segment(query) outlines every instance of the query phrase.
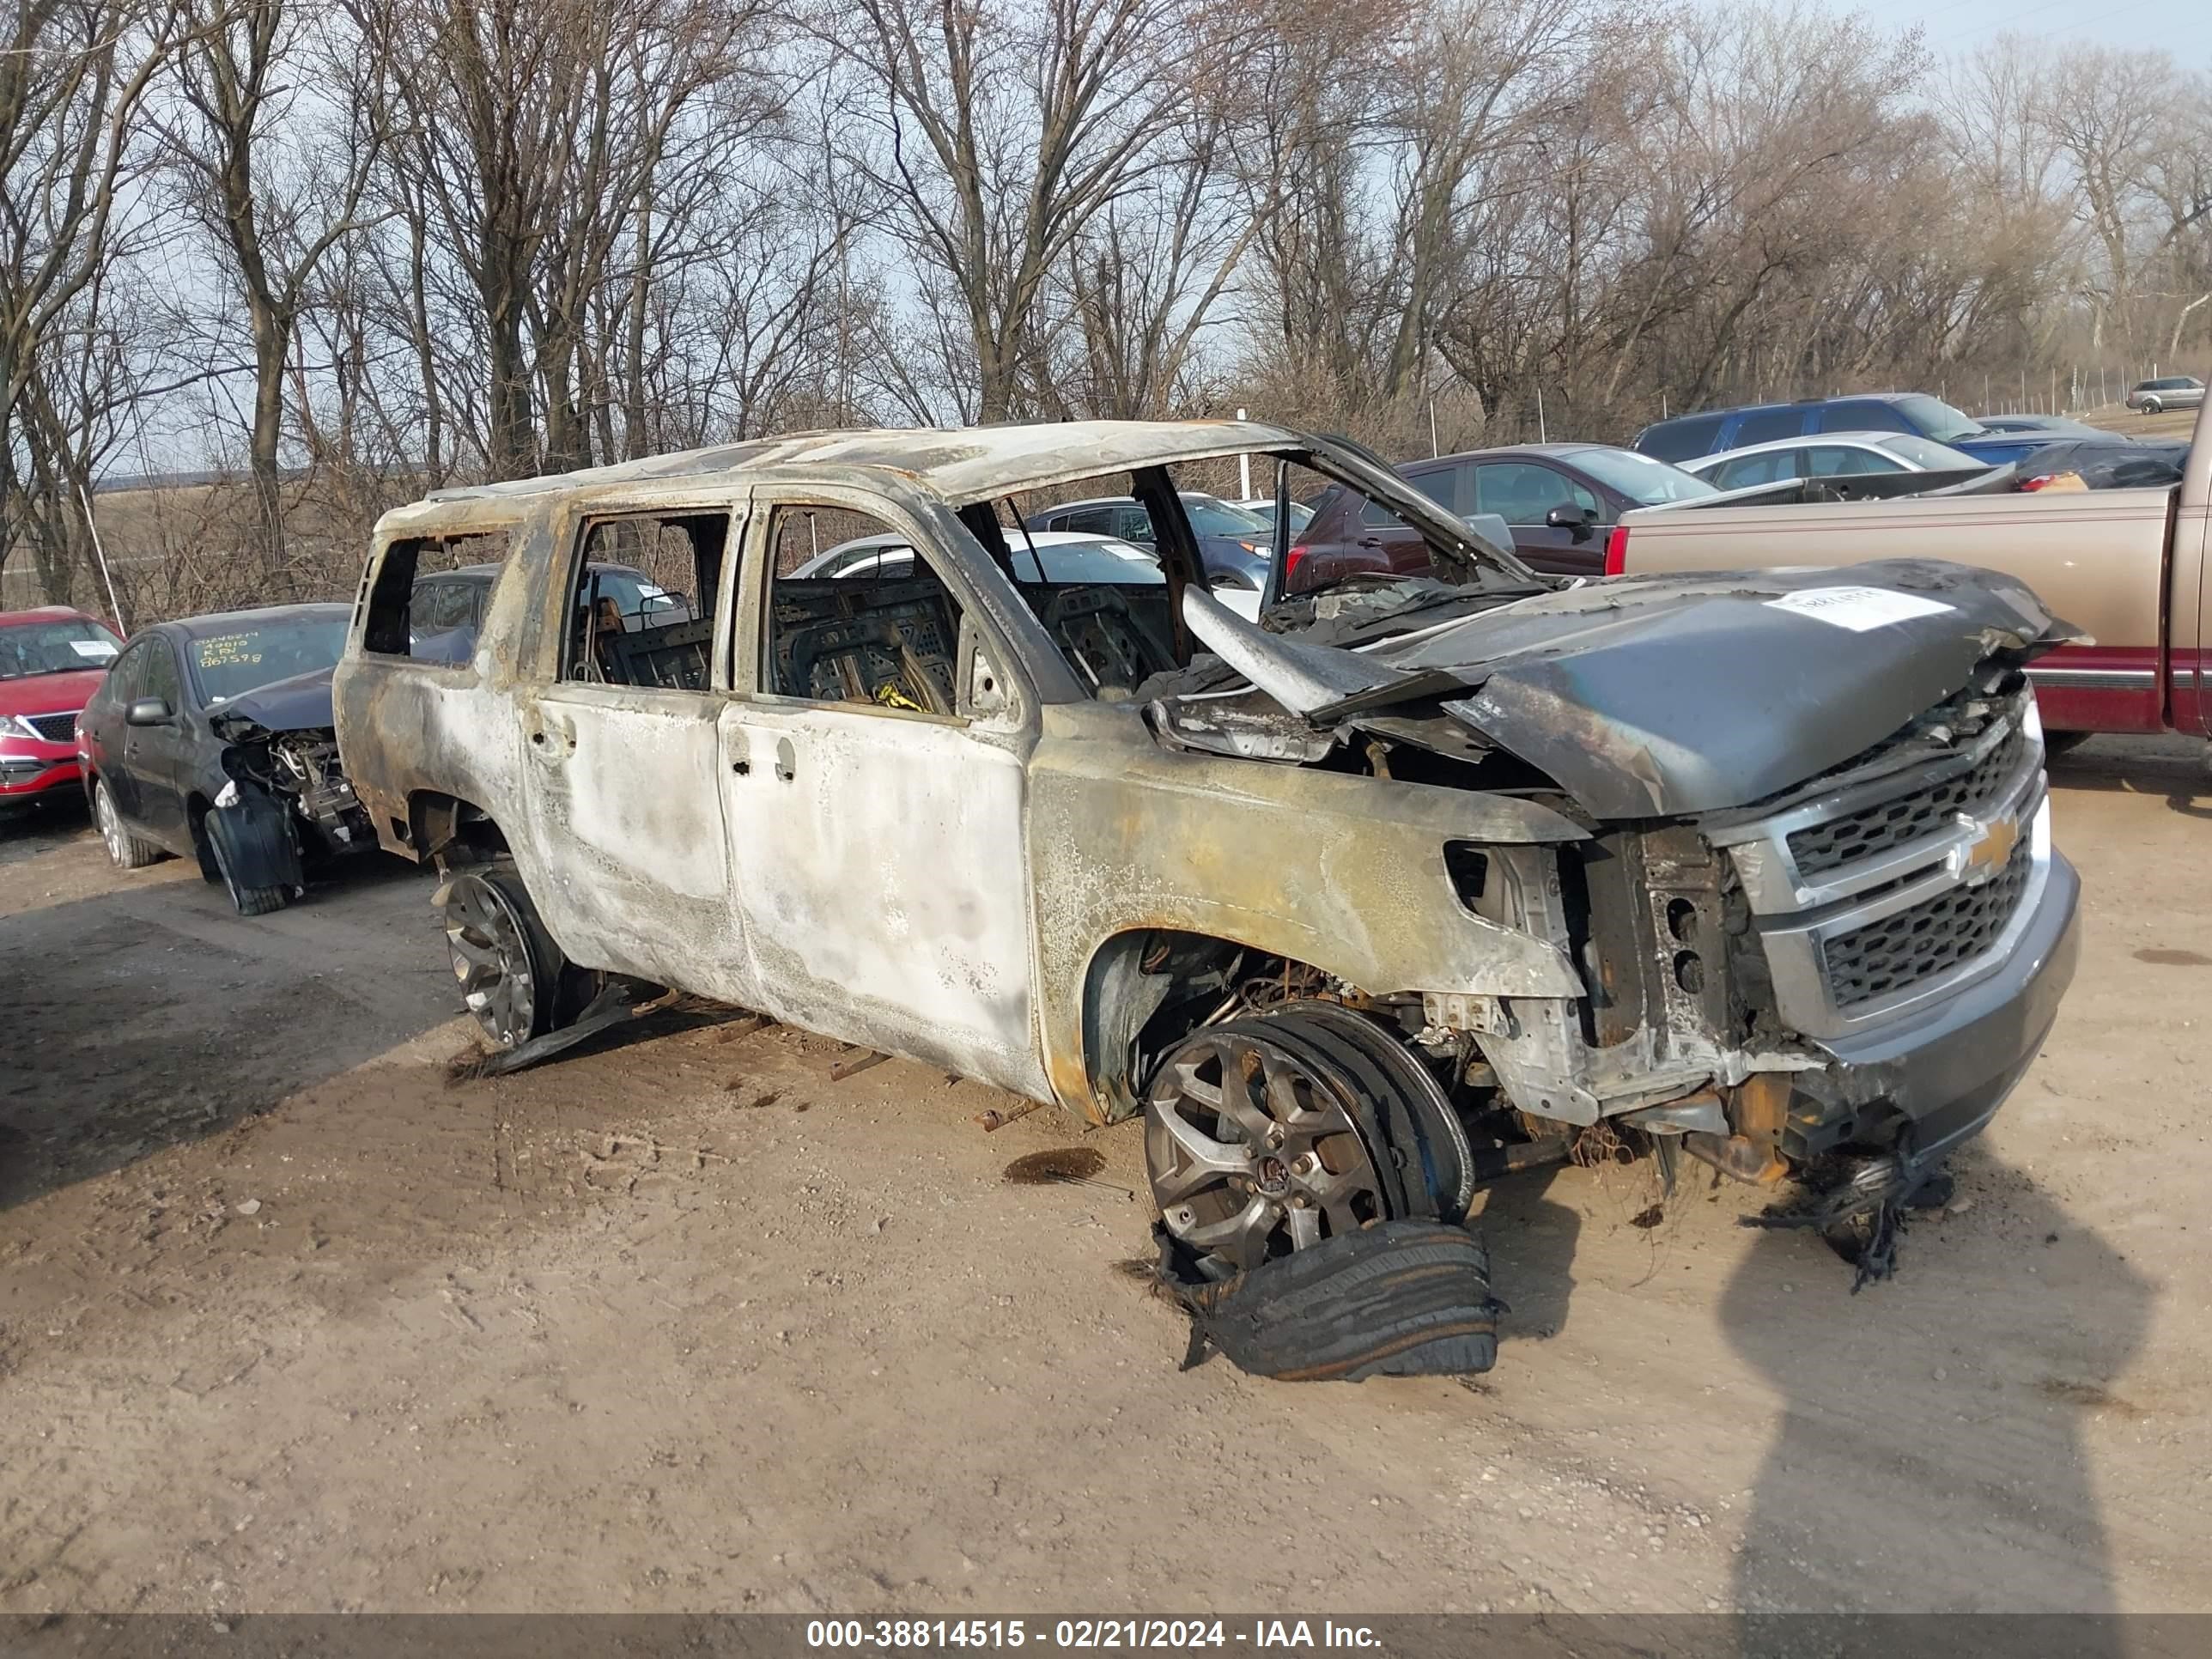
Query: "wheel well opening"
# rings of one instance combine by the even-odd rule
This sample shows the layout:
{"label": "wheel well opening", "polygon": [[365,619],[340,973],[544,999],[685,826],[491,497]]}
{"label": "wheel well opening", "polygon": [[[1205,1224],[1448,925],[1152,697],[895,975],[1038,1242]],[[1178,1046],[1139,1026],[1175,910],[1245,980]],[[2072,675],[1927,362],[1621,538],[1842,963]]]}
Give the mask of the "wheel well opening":
{"label": "wheel well opening", "polygon": [[1382,1065],[1376,1095],[1386,1115],[1429,1118],[1454,1141],[1464,1179],[1484,1181],[1571,1156],[1572,1139],[1547,1121],[1525,1118],[1512,1107],[1474,1036],[1431,1030],[1419,992],[1370,994],[1307,963],[1213,936],[1152,928],[1115,935],[1094,953],[1086,978],[1082,1031],[1088,1083],[1103,1121],[1115,1122],[1141,1112],[1144,1092],[1162,1059],[1201,1028],[1280,1011],[1311,1020],[1321,1006],[1333,1006],[1367,1025],[1368,1054]]}
{"label": "wheel well opening", "polygon": [[504,834],[490,814],[473,804],[450,795],[422,791],[410,798],[407,837],[416,858],[432,860],[441,871],[459,865],[481,864],[507,854],[511,848]]}
{"label": "wheel well opening", "polygon": [[1142,929],[1114,936],[1095,952],[1086,975],[1083,1022],[1085,1058],[1090,1086],[1106,1121],[1118,1121],[1139,1109],[1139,1091],[1160,1056],[1199,1027],[1278,1002],[1324,992],[1330,983],[1320,970],[1306,963],[1211,935],[1164,929]]}

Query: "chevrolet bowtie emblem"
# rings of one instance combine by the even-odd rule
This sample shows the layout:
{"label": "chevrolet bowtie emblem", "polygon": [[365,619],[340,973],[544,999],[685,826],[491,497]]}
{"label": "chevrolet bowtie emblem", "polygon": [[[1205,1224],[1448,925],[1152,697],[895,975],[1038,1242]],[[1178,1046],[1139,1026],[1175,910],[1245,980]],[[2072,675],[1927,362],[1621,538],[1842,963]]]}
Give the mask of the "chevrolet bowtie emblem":
{"label": "chevrolet bowtie emblem", "polygon": [[2016,818],[2004,817],[1982,823],[1982,836],[1966,848],[1960,877],[1968,885],[1979,885],[1991,879],[2007,866],[2019,839],[2020,825]]}

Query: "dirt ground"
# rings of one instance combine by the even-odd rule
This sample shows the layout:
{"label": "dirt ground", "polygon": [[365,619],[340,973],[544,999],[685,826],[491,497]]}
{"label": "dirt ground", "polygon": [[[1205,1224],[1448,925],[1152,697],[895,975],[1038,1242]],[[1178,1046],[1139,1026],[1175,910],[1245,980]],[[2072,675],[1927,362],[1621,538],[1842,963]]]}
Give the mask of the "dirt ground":
{"label": "dirt ground", "polygon": [[2195,409],[2165,410],[2156,415],[2142,415],[2117,403],[2086,410],[2075,418],[2129,437],[2187,441],[2191,437],[2199,412]]}
{"label": "dirt ground", "polygon": [[[1481,1381],[1273,1385],[1214,1363],[1182,1373],[1183,1322],[1127,1270],[1146,1243],[1136,1127],[1091,1135],[1046,1112],[986,1136],[971,1120],[1005,1097],[904,1062],[829,1082],[834,1046],[795,1032],[677,1029],[506,1081],[449,1084],[447,1062],[465,1047],[421,876],[393,865],[245,922],[181,865],[117,876],[82,823],[0,827],[0,1610],[661,1609],[873,1611],[2212,1609],[2212,1450],[2208,1018],[2212,1018],[2212,782],[2202,744],[2100,741],[2059,769],[2058,835],[2087,877],[2085,963],[2045,1054],[1986,1138],[1961,1158],[1954,1211],[1912,1225],[1898,1280],[1860,1294],[1817,1241],[1735,1226],[1753,1200],[1693,1177],[1650,1228],[1632,1224],[1656,1197],[1646,1170],[1570,1171],[1494,1188],[1483,1217],[1510,1313],[1497,1370]],[[1016,1158],[1082,1142],[1106,1159],[1091,1184],[1010,1184]]]}

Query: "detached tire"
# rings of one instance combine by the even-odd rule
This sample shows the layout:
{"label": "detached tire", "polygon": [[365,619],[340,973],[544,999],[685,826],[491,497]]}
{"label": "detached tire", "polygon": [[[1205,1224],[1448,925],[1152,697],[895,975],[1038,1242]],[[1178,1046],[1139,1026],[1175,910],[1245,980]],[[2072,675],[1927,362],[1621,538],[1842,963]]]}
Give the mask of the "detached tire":
{"label": "detached tire", "polygon": [[1489,1257],[1482,1241],[1458,1227],[1434,1221],[1391,1220],[1269,1261],[1225,1283],[1188,1283],[1167,1273],[1166,1282],[1194,1320],[1193,1344],[1185,1370],[1215,1349],[1248,1373],[1286,1381],[1362,1381],[1374,1376],[1468,1375],[1487,1372],[1496,1362],[1498,1317],[1505,1309],[1491,1295]]}
{"label": "detached tire", "polygon": [[210,808],[203,820],[203,830],[212,862],[240,916],[258,916],[281,909],[289,902],[298,883],[281,879],[273,884],[252,878],[297,868],[297,854],[289,841],[282,819]]}

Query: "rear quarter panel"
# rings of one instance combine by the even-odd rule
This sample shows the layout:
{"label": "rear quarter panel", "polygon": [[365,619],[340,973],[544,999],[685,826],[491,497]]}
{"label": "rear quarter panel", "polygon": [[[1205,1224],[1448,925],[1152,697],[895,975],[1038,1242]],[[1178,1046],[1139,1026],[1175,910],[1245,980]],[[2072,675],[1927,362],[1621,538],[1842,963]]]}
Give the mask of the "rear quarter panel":
{"label": "rear quarter panel", "polygon": [[[343,765],[386,850],[415,859],[411,803],[425,793],[451,796],[486,811],[504,831],[527,880],[542,878],[544,863],[523,809],[521,735],[516,704],[517,687],[532,669],[540,631],[531,626],[531,599],[553,556],[552,540],[542,525],[440,524],[431,514],[413,509],[426,523],[410,523],[404,509],[379,531],[349,631],[346,651],[333,675],[334,716]],[[391,543],[413,534],[464,533],[504,528],[519,542],[495,584],[472,658],[455,665],[370,653],[362,648],[370,583]]]}

